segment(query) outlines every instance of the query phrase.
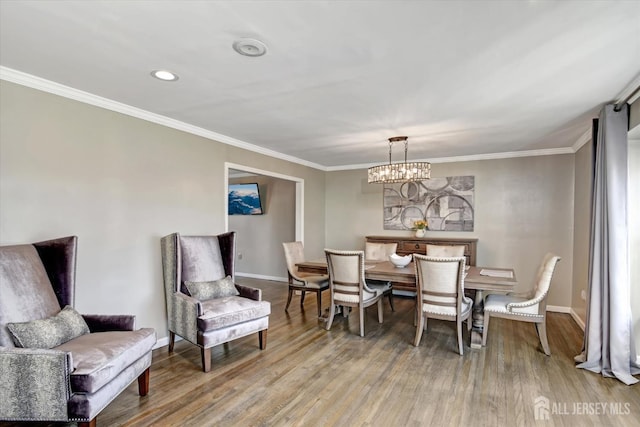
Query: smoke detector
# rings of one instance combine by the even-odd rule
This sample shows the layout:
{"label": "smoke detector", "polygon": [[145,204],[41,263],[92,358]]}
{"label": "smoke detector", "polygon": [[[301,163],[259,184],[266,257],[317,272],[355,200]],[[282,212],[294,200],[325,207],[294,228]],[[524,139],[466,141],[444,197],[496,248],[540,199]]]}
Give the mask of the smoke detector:
{"label": "smoke detector", "polygon": [[242,38],[237,40],[233,44],[233,49],[238,53],[243,56],[256,57],[262,56],[266,53],[267,49],[266,45],[262,42],[258,40],[250,38]]}

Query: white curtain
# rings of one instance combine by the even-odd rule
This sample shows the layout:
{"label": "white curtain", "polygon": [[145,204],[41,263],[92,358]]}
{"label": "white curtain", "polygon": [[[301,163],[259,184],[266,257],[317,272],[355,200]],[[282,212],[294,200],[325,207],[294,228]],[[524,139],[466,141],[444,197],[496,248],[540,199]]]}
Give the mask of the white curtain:
{"label": "white curtain", "polygon": [[627,194],[628,188],[628,121],[627,106],[616,112],[613,105],[607,105],[601,110],[595,150],[595,171],[592,198],[589,286],[589,301],[583,351],[576,359],[578,367],[599,373],[606,377],[615,377],[629,386],[639,381],[632,376],[640,373],[640,366],[637,361],[633,333],[630,294]]}

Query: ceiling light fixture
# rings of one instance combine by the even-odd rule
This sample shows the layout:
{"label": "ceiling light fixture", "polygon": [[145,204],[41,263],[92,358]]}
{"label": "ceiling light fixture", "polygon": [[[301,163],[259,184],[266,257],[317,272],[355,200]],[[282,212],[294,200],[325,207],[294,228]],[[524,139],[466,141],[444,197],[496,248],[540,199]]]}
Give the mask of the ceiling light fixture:
{"label": "ceiling light fixture", "polygon": [[[431,165],[427,162],[407,162],[408,140],[408,136],[398,136],[389,138],[389,163],[368,168],[368,183],[394,183],[416,181],[430,179],[430,171]],[[392,145],[396,142],[404,142],[404,163],[392,163]]]}
{"label": "ceiling light fixture", "polygon": [[262,42],[258,40],[250,38],[242,38],[237,40],[233,44],[233,49],[238,53],[243,56],[256,57],[262,56],[266,53],[267,49],[266,45]]}
{"label": "ceiling light fixture", "polygon": [[155,70],[150,73],[153,77],[163,81],[176,81],[179,79],[178,75],[172,72],[165,70]]}

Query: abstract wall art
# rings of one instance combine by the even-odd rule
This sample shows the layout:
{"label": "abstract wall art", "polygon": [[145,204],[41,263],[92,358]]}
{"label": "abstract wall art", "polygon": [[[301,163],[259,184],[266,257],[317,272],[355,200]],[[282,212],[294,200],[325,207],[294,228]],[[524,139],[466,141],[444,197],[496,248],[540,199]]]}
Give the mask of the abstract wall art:
{"label": "abstract wall art", "polygon": [[415,220],[424,219],[428,220],[428,229],[435,231],[474,231],[474,204],[475,182],[474,176],[454,176],[456,177],[434,178],[423,181],[401,183],[395,184],[385,184],[383,193],[384,225],[384,230],[411,230]]}

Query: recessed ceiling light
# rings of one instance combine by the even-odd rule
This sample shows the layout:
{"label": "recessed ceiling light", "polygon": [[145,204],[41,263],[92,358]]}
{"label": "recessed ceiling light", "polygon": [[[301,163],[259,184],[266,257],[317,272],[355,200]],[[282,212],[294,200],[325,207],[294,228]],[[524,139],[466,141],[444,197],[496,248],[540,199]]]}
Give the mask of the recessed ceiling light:
{"label": "recessed ceiling light", "polygon": [[245,56],[254,57],[258,57],[263,55],[266,53],[267,49],[266,45],[262,42],[258,40],[249,38],[242,38],[234,41],[233,45],[233,49],[238,53]]}
{"label": "recessed ceiling light", "polygon": [[167,81],[175,81],[179,79],[178,75],[169,71],[165,70],[155,70],[151,72],[152,76],[160,80]]}

